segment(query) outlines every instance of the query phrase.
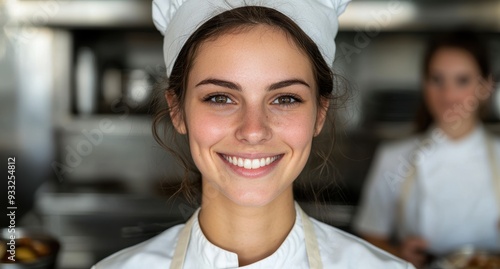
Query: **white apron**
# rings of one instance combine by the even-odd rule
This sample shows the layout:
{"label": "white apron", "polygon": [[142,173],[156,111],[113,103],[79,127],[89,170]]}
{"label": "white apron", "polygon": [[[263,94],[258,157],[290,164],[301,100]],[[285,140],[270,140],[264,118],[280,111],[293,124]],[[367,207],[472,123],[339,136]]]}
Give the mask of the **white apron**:
{"label": "white apron", "polygon": [[[304,229],[304,233],[306,248],[307,255],[309,264],[309,268],[314,269],[322,269],[323,267],[320,254],[319,249],[317,238],[315,234],[313,225],[311,221],[305,212],[298,206],[299,215],[300,213]],[[179,235],[179,237],[172,261],[169,269],[183,269],[185,259],[190,239],[191,231],[197,214],[194,214],[186,223]]]}

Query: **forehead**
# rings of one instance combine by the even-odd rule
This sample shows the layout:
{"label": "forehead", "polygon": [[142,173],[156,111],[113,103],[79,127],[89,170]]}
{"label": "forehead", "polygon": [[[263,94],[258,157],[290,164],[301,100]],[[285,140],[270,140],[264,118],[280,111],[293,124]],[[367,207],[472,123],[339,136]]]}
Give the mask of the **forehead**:
{"label": "forehead", "polygon": [[455,70],[457,71],[459,70],[475,72],[479,72],[479,66],[476,60],[471,53],[464,49],[451,47],[444,47],[437,50],[432,57],[430,64],[430,70],[441,69],[445,69],[451,71]]}
{"label": "forehead", "polygon": [[212,39],[204,41],[197,50],[192,66],[191,73],[203,73],[215,75],[235,75],[239,74],[252,75],[261,77],[278,76],[312,76],[313,72],[311,61],[305,52],[299,48],[290,36],[282,30],[276,27],[265,25],[256,25],[258,26],[246,27],[227,32]]}

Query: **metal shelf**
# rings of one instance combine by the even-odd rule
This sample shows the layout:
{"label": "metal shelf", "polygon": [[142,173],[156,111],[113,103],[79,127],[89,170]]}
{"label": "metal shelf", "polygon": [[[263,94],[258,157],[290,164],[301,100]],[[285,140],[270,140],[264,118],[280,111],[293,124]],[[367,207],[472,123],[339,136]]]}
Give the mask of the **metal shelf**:
{"label": "metal shelf", "polygon": [[13,1],[13,3],[7,4],[7,12],[13,20],[23,25],[34,26],[80,27],[153,27],[153,23],[151,17],[151,1],[139,1],[135,0],[125,1],[98,1],[94,0],[80,1],[68,1],[55,0],[51,1]]}
{"label": "metal shelf", "polygon": [[[378,28],[382,31],[415,30],[414,31],[446,29],[452,27],[467,25],[484,31],[500,31],[500,2],[490,0],[468,1],[409,1],[405,0],[397,1],[376,1],[364,0],[358,1],[354,0],[348,7],[345,13],[340,18],[340,30],[349,31],[366,31],[366,28],[373,30]],[[23,24],[38,26],[81,27],[153,27],[151,16],[151,1],[135,0],[121,1],[117,0],[103,1],[90,0],[84,1],[64,1],[60,0],[46,1],[29,1],[23,0],[7,4],[8,12],[13,19]]]}

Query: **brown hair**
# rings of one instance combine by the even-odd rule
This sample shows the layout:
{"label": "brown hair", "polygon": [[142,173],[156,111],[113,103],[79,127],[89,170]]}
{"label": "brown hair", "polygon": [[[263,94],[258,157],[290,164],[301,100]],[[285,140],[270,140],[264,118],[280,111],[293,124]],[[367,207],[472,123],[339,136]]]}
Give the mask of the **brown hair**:
{"label": "brown hair", "polygon": [[[263,24],[278,28],[282,31],[304,52],[308,55],[313,67],[318,90],[317,95],[318,106],[327,110],[335,106],[340,97],[332,94],[335,85],[340,83],[335,79],[333,73],[324,59],[319,49],[312,39],[294,22],[290,18],[271,8],[255,6],[247,6],[226,11],[212,18],[199,27],[189,38],[181,50],[174,64],[170,77],[163,84],[159,85],[157,95],[157,108],[153,122],[153,134],[155,139],[160,145],[173,154],[184,168],[184,178],[178,191],[183,193],[190,202],[197,201],[201,188],[201,177],[189,153],[189,149],[182,145],[189,145],[185,135],[181,138],[185,141],[179,142],[179,136],[175,131],[169,115],[171,111],[184,117],[184,111],[185,91],[190,71],[198,49],[204,41],[212,40],[226,33],[244,30],[257,25]],[[313,152],[325,160],[321,165],[327,165],[327,160],[331,154],[333,146],[333,138],[331,147],[323,147]],[[172,107],[168,108],[164,97],[165,93],[172,94],[176,97],[175,103]],[[322,107],[321,100],[330,100],[329,107]],[[332,131],[334,127],[332,118],[330,124]],[[163,138],[171,137],[169,143]]]}
{"label": "brown hair", "polygon": [[[491,74],[491,69],[487,47],[478,35],[470,31],[457,31],[444,35],[442,35],[432,40],[429,44],[426,52],[424,56],[423,67],[422,73],[425,79],[429,76],[430,63],[435,55],[440,49],[447,48],[460,49],[469,53],[475,60],[479,68],[481,75],[484,79],[488,79]],[[422,100],[415,120],[417,132],[425,132],[434,121],[434,120],[424,100],[422,91]]]}

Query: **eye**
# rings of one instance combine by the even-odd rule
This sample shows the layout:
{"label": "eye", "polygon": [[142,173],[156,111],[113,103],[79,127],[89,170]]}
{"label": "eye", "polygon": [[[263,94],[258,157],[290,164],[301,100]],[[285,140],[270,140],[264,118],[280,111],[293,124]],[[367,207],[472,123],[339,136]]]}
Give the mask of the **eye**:
{"label": "eye", "polygon": [[457,85],[462,87],[467,86],[471,83],[472,79],[470,77],[466,76],[459,76],[457,79]]}
{"label": "eye", "polygon": [[292,105],[297,103],[301,103],[302,101],[299,97],[291,95],[283,95],[278,97],[274,100],[273,100],[272,104],[280,105],[284,105],[286,106],[288,105]]}
{"label": "eye", "polygon": [[207,102],[219,105],[229,104],[233,104],[234,102],[230,97],[224,94],[215,94],[207,96],[202,100],[205,102]]}
{"label": "eye", "polygon": [[438,85],[438,86],[443,84],[443,80],[442,76],[438,75],[431,75],[429,79],[429,81],[433,84]]}

